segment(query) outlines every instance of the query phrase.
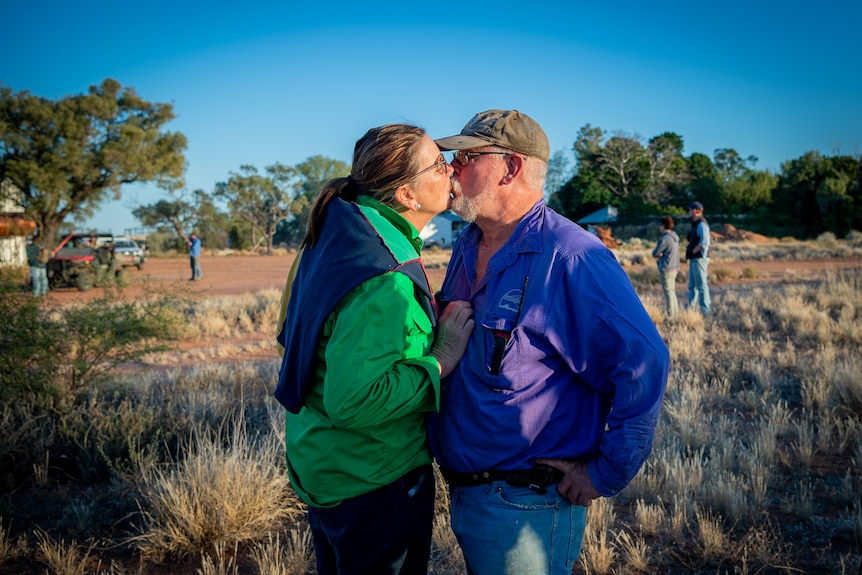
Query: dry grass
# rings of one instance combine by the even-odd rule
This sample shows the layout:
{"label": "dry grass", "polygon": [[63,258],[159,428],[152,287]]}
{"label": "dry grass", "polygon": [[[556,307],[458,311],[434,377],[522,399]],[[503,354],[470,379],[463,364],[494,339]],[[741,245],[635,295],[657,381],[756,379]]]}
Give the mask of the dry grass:
{"label": "dry grass", "polygon": [[[578,573],[856,573],[862,560],[862,300],[859,275],[831,273],[815,282],[790,277],[771,287],[726,286],[715,294],[712,318],[687,309],[671,322],[663,318],[664,302],[646,278],[641,298],[672,353],[670,380],[652,454],[632,483],[615,499],[597,501],[591,509]],[[15,567],[37,559],[53,573],[164,573],[175,565],[191,565],[201,574],[227,573],[296,574],[313,572],[309,536],[303,513],[288,484],[283,461],[283,409],[271,398],[279,361],[219,364],[212,361],[237,353],[271,352],[280,293],[272,290],[257,295],[195,301],[182,311],[187,324],[196,326],[195,338],[248,340],[241,349],[229,343],[188,354],[204,361],[198,367],[143,371],[70,407],[50,426],[27,402],[0,406],[0,457],[32,471],[26,486],[14,486],[16,495],[0,500],[0,514],[15,519],[0,529],[0,568],[16,574]],[[842,255],[862,248],[837,241],[802,244],[790,241],[760,246],[715,246],[716,259],[799,259],[821,253]],[[431,573],[464,574],[463,558],[449,526],[447,491],[438,489]],[[27,522],[28,489],[40,495],[45,504],[56,501],[55,521]],[[89,485],[80,470],[104,468],[111,480]],[[131,544],[134,551],[120,563],[104,550]],[[167,355],[146,359],[153,364],[170,365],[178,360]],[[69,453],[91,457],[68,468]]]}
{"label": "dry grass", "polygon": [[135,542],[143,559],[161,562],[167,558],[180,558],[191,553],[198,553],[219,544],[253,541],[287,521],[294,521],[301,515],[302,507],[289,489],[289,481],[282,463],[282,448],[274,436],[254,437],[245,430],[242,420],[235,420],[225,429],[215,431],[198,428],[181,449],[181,459],[168,469],[153,467],[142,469],[142,489],[145,502],[143,516],[146,522]]}
{"label": "dry grass", "polygon": [[55,541],[44,531],[37,531],[36,535],[37,541],[37,555],[40,561],[46,565],[54,575],[85,575],[88,571],[88,562],[94,546],[86,548],[80,545],[74,540],[67,544]]}
{"label": "dry grass", "polygon": [[313,563],[313,555],[310,529],[300,526],[294,526],[287,535],[286,541],[282,544],[279,533],[274,536],[269,532],[266,540],[256,544],[252,550],[251,555],[260,575],[304,575]]}

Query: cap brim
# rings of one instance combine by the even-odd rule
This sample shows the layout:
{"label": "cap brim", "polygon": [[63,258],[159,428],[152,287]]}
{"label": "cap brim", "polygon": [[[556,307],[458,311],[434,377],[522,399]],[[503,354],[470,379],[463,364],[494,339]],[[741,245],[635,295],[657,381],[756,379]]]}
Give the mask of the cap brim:
{"label": "cap brim", "polygon": [[494,142],[473,136],[457,135],[434,140],[440,150],[445,151],[469,149],[492,145],[495,145]]}

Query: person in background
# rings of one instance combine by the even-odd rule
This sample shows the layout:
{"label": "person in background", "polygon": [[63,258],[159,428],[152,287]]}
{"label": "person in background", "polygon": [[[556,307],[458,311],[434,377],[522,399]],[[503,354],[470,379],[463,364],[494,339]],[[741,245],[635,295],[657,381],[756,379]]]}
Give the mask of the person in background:
{"label": "person in background", "polygon": [[399,123],[370,129],[355,145],[350,176],[329,180],[312,207],[308,228],[283,299],[287,301],[278,341],[284,352],[275,396],[287,410],[285,428],[286,460],[291,483],[307,506],[318,574],[426,574],[430,555],[436,485],[426,427],[426,416],[439,408],[440,378],[448,375],[460,360],[473,327],[472,312],[467,302],[453,302],[439,318],[420,254],[422,243],[419,233],[432,217],[448,208],[452,191],[451,167],[424,129]]}
{"label": "person in background", "polygon": [[710,235],[710,229],[707,221],[703,216],[703,205],[696,201],[688,206],[688,214],[691,221],[691,228],[688,234],[688,243],[685,256],[689,263],[688,294],[688,307],[696,306],[704,316],[709,316],[711,312],[711,305],[709,287],[707,277],[709,263]]}
{"label": "person in background", "polygon": [[597,497],[617,495],[635,475],[651,450],[669,369],[669,352],[617,260],[597,237],[545,206],[543,190],[549,156],[549,141],[536,121],[516,110],[488,110],[473,117],[458,135],[436,140],[441,150],[455,150],[452,163],[461,192],[452,201],[452,210],[470,223],[456,241],[439,298],[440,304],[467,299],[472,306],[476,325],[463,358],[443,384],[440,412],[429,419],[429,439],[450,491],[451,523],[471,575],[570,574],[578,557],[586,524],[586,509]]}
{"label": "person in background", "polygon": [[196,232],[192,232],[189,237],[187,244],[189,248],[190,262],[192,274],[190,280],[194,281],[201,280],[202,276],[200,263],[201,251],[201,241]]}
{"label": "person in background", "polygon": [[28,263],[31,279],[31,288],[33,296],[38,297],[46,296],[48,290],[47,263],[42,260],[41,256],[42,252],[41,239],[38,233],[36,233],[27,247],[27,255]]}
{"label": "person in background", "polygon": [[678,301],[675,286],[680,264],[679,251],[679,238],[677,233],[673,231],[675,226],[674,219],[670,216],[662,216],[660,225],[661,233],[656,246],[652,253],[653,257],[657,259],[657,264],[666,301],[668,318],[674,318],[678,312]]}

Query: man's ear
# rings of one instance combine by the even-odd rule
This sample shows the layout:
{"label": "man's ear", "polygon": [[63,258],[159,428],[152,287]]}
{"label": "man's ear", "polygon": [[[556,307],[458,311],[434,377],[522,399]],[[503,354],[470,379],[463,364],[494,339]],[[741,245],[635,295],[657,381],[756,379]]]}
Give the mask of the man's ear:
{"label": "man's ear", "polygon": [[517,177],[524,169],[524,163],[526,160],[518,154],[513,154],[508,157],[506,164],[507,168],[507,172],[503,179],[504,183],[509,183]]}

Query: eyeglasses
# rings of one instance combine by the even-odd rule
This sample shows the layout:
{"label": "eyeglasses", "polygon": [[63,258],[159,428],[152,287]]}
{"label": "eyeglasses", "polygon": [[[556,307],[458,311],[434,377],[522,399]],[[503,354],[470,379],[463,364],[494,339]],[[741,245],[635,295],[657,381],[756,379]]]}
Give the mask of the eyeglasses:
{"label": "eyeglasses", "polygon": [[466,166],[469,162],[470,158],[485,155],[508,155],[511,153],[509,152],[485,151],[481,152],[469,152],[461,150],[454,151],[453,159],[458,161],[462,166]]}
{"label": "eyeglasses", "polygon": [[436,168],[436,171],[441,174],[446,174],[448,171],[448,163],[445,158],[441,153],[437,160],[437,162],[427,168],[424,169],[411,176],[408,180],[415,178],[424,173]]}

